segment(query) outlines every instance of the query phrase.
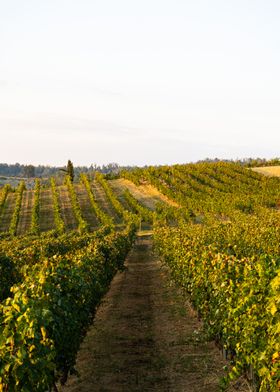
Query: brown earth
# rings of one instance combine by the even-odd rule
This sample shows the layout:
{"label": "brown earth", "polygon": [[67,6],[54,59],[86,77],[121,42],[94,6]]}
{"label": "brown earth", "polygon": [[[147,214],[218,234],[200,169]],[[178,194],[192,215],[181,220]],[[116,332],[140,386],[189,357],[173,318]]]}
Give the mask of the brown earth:
{"label": "brown earth", "polygon": [[58,187],[59,200],[61,212],[61,216],[65,224],[66,230],[76,230],[78,226],[78,223],[75,217],[72,207],[71,199],[68,191],[68,187],[63,185]]}
{"label": "brown earth", "polygon": [[55,229],[54,215],[53,202],[53,198],[51,189],[41,189],[40,194],[40,201],[39,218],[40,230],[42,231],[46,231],[50,230]]}
{"label": "brown earth", "polygon": [[32,213],[33,202],[34,196],[34,192],[31,190],[26,190],[25,192],[24,190],[22,197],[22,201],[17,230],[17,235],[22,235],[31,229]]}
{"label": "brown earth", "polygon": [[[224,375],[223,367],[225,363],[219,351],[213,342],[206,341],[202,326],[187,300],[180,290],[171,282],[168,271],[152,252],[152,243],[150,235],[138,236],[136,244],[126,261],[126,267],[125,271],[116,275],[107,294],[98,310],[93,324],[84,340],[78,355],[77,366],[79,377],[75,376],[70,377],[66,386],[58,388],[62,392],[87,392],[91,391],[108,392],[154,391],[165,392],[219,392],[219,378]],[[228,391],[248,391],[246,384],[240,381],[236,385],[231,387]]]}

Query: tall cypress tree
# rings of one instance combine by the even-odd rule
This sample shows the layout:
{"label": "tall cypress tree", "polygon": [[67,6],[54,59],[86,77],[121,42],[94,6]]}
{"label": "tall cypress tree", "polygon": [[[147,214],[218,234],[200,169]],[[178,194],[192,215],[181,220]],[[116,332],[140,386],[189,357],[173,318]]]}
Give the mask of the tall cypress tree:
{"label": "tall cypress tree", "polygon": [[70,159],[69,161],[68,159],[67,168],[67,173],[69,176],[72,183],[74,180],[74,169],[73,164]]}

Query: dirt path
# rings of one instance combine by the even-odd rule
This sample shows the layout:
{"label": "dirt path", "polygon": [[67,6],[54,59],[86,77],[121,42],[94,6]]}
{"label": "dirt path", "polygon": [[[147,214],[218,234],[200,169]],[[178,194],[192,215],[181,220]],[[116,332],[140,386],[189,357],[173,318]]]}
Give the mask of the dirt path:
{"label": "dirt path", "polygon": [[[83,343],[78,356],[77,367],[80,377],[71,376],[66,386],[59,389],[64,392],[87,392],[91,391],[108,392],[154,391],[165,392],[217,392],[219,379],[223,372],[222,367],[225,365],[218,350],[213,343],[205,342],[201,326],[196,316],[182,294],[170,281],[168,272],[152,253],[150,236],[139,236],[133,250],[127,259],[125,272],[117,274],[112,283],[111,288],[97,312],[94,324],[89,331]],[[248,389],[230,389],[243,391]]]}
{"label": "dirt path", "polygon": [[32,213],[33,202],[34,196],[34,192],[31,190],[27,190],[23,192],[22,201],[19,219],[17,231],[17,235],[22,235],[26,233],[30,228],[31,227]]}
{"label": "dirt path", "polygon": [[67,186],[59,186],[58,189],[59,196],[59,200],[61,211],[61,215],[63,220],[65,224],[66,230],[76,230],[78,226],[78,223],[74,215],[71,202],[70,196],[68,191]]}
{"label": "dirt path", "polygon": [[83,218],[85,219],[89,226],[91,230],[95,230],[99,225],[99,224],[98,220],[93,211],[91,207],[90,200],[86,189],[84,185],[85,184],[74,184],[74,186],[77,197],[82,213]]}
{"label": "dirt path", "polygon": [[45,231],[51,230],[55,228],[54,215],[53,204],[53,200],[52,193],[51,189],[42,189],[40,193],[40,204],[39,215],[40,231],[44,232]]}

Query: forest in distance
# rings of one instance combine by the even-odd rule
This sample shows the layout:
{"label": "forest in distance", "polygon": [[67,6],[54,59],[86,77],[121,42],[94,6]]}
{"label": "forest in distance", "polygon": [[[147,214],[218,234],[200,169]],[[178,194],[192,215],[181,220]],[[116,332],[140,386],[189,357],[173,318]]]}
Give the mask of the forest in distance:
{"label": "forest in distance", "polygon": [[[62,167],[58,166],[44,165],[20,164],[21,163],[10,164],[4,163],[0,163],[0,176],[13,177],[21,177],[25,178],[36,177],[44,178],[60,174]],[[138,166],[131,165],[133,166],[128,165],[124,166],[117,163],[107,163],[109,164],[99,165],[93,164],[89,166],[75,166],[75,174],[84,173],[88,173],[96,171],[100,172],[104,174],[116,174],[123,170],[132,170]],[[246,167],[271,166],[275,166],[280,165],[280,158],[274,158],[270,159],[260,158],[248,158],[232,160],[222,160],[218,158],[211,159],[207,158],[204,160],[198,162],[217,162],[221,161],[230,162],[235,162],[245,166]],[[147,167],[147,165],[143,167]]]}

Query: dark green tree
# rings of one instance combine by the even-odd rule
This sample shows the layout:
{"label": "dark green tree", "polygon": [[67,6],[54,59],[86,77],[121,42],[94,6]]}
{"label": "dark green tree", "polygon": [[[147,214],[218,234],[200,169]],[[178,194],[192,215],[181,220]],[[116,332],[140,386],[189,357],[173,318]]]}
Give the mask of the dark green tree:
{"label": "dark green tree", "polygon": [[68,160],[67,166],[65,170],[65,168],[60,168],[59,170],[67,174],[70,178],[71,182],[75,181],[74,180],[74,170],[73,163],[70,161],[72,160]]}
{"label": "dark green tree", "polygon": [[69,161],[68,159],[67,168],[67,173],[69,176],[72,183],[74,180],[74,169],[73,164],[70,159]]}

